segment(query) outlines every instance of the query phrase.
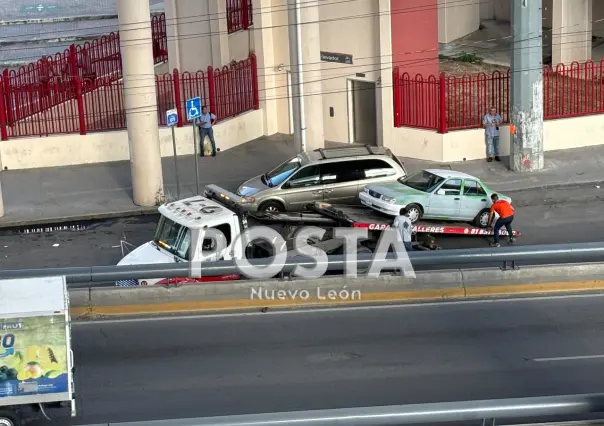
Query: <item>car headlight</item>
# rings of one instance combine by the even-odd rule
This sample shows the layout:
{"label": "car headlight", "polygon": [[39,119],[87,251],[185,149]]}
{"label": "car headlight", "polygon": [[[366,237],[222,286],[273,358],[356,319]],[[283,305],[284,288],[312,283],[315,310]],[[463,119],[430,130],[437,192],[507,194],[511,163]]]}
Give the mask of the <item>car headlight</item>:
{"label": "car headlight", "polygon": [[366,187],[364,187],[363,190],[363,192],[368,194],[369,193],[369,189]]}
{"label": "car headlight", "polygon": [[255,198],[253,197],[243,197],[240,199],[240,203],[243,204],[253,204],[255,202]]}
{"label": "car headlight", "polygon": [[389,203],[393,204],[396,201],[395,198],[384,196],[382,196],[381,199],[386,202]]}

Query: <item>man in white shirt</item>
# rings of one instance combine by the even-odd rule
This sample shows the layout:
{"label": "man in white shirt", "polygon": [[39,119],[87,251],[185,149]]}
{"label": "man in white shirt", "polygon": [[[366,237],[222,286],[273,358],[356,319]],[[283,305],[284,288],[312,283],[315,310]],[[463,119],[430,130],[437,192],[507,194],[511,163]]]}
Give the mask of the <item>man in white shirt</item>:
{"label": "man in white shirt", "polygon": [[411,221],[407,216],[407,212],[406,208],[402,208],[400,212],[399,216],[396,216],[393,223],[393,228],[397,229],[400,234],[404,244],[407,251],[412,251],[412,233],[413,225]]}
{"label": "man in white shirt", "polygon": [[483,126],[485,130],[485,139],[487,155],[487,162],[492,162],[494,156],[496,161],[500,161],[499,152],[499,127],[502,123],[502,117],[497,113],[497,109],[495,107],[491,107],[488,113],[483,117]]}
{"label": "man in white shirt", "polygon": [[206,106],[202,106],[202,113],[199,119],[199,123],[198,123],[200,134],[200,156],[203,157],[204,155],[204,141],[207,135],[210,141],[212,148],[212,157],[216,157],[216,146],[214,138],[212,125],[216,120],[217,116],[208,111]]}

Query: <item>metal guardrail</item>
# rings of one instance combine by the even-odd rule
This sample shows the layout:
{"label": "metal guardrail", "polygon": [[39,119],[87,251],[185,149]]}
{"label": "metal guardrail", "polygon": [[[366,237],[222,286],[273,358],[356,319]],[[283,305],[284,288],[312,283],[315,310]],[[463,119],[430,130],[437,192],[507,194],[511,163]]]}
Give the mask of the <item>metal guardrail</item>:
{"label": "metal guardrail", "polygon": [[418,424],[452,422],[464,422],[486,420],[484,424],[496,424],[493,420],[531,418],[572,415],[583,415],[604,412],[604,394],[585,394],[548,397],[543,397],[439,403],[354,408],[242,415],[172,420],[123,423],[104,423],[105,426],[280,426],[286,424],[294,424],[300,426],[393,426],[408,424]]}
{"label": "metal guardrail", "polygon": [[[548,264],[582,262],[604,261],[604,241],[595,243],[543,245],[511,246],[494,249],[490,248],[410,252],[409,256],[414,267],[423,266],[472,265],[495,263],[502,263],[504,267],[511,262],[513,267],[518,262],[547,262]],[[23,278],[54,276],[66,276],[68,283],[102,283],[132,279],[172,278],[189,276],[190,268],[189,261],[171,264],[156,264],[113,266],[55,268],[20,270],[0,270],[0,279]],[[201,272],[201,276],[215,276],[235,274],[239,271],[232,260],[200,264],[196,270]],[[285,275],[290,275],[297,265],[312,267],[317,263],[307,256],[298,256],[287,261],[282,271]],[[346,262],[345,255],[329,256],[328,271],[344,271]],[[374,256],[370,254],[358,254],[357,259],[359,269],[369,268]],[[259,267],[265,266],[271,263],[270,259],[251,259],[250,263]]]}

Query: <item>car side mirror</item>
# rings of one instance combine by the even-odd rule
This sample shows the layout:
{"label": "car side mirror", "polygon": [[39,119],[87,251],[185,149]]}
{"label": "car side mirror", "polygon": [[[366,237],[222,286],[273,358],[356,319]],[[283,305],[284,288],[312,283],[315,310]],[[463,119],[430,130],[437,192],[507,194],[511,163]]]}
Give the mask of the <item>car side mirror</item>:
{"label": "car side mirror", "polygon": [[441,189],[440,189],[435,193],[438,195],[446,195],[446,194],[445,190]]}
{"label": "car side mirror", "polygon": [[283,184],[281,188],[283,189],[287,189],[291,188],[291,186],[290,182],[287,182]]}

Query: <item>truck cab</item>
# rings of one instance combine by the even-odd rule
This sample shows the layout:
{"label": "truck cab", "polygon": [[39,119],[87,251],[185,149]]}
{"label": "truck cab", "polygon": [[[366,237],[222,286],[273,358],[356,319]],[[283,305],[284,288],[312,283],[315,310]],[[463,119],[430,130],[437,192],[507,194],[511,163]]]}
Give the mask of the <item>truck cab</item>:
{"label": "truck cab", "polygon": [[[117,265],[153,264],[187,262],[210,262],[243,258],[246,253],[247,258],[271,256],[270,252],[261,245],[243,247],[241,236],[247,225],[246,217],[241,212],[238,201],[241,197],[214,185],[206,187],[206,196],[196,196],[164,204],[159,207],[160,217],[154,233],[153,239],[130,252]],[[191,282],[226,281],[240,279],[238,274],[213,277],[189,278],[124,280],[116,282],[118,286],[143,286],[161,284],[179,284]],[[217,233],[212,231],[218,231],[227,239],[220,244],[215,239]],[[218,249],[220,245],[225,248]]]}

